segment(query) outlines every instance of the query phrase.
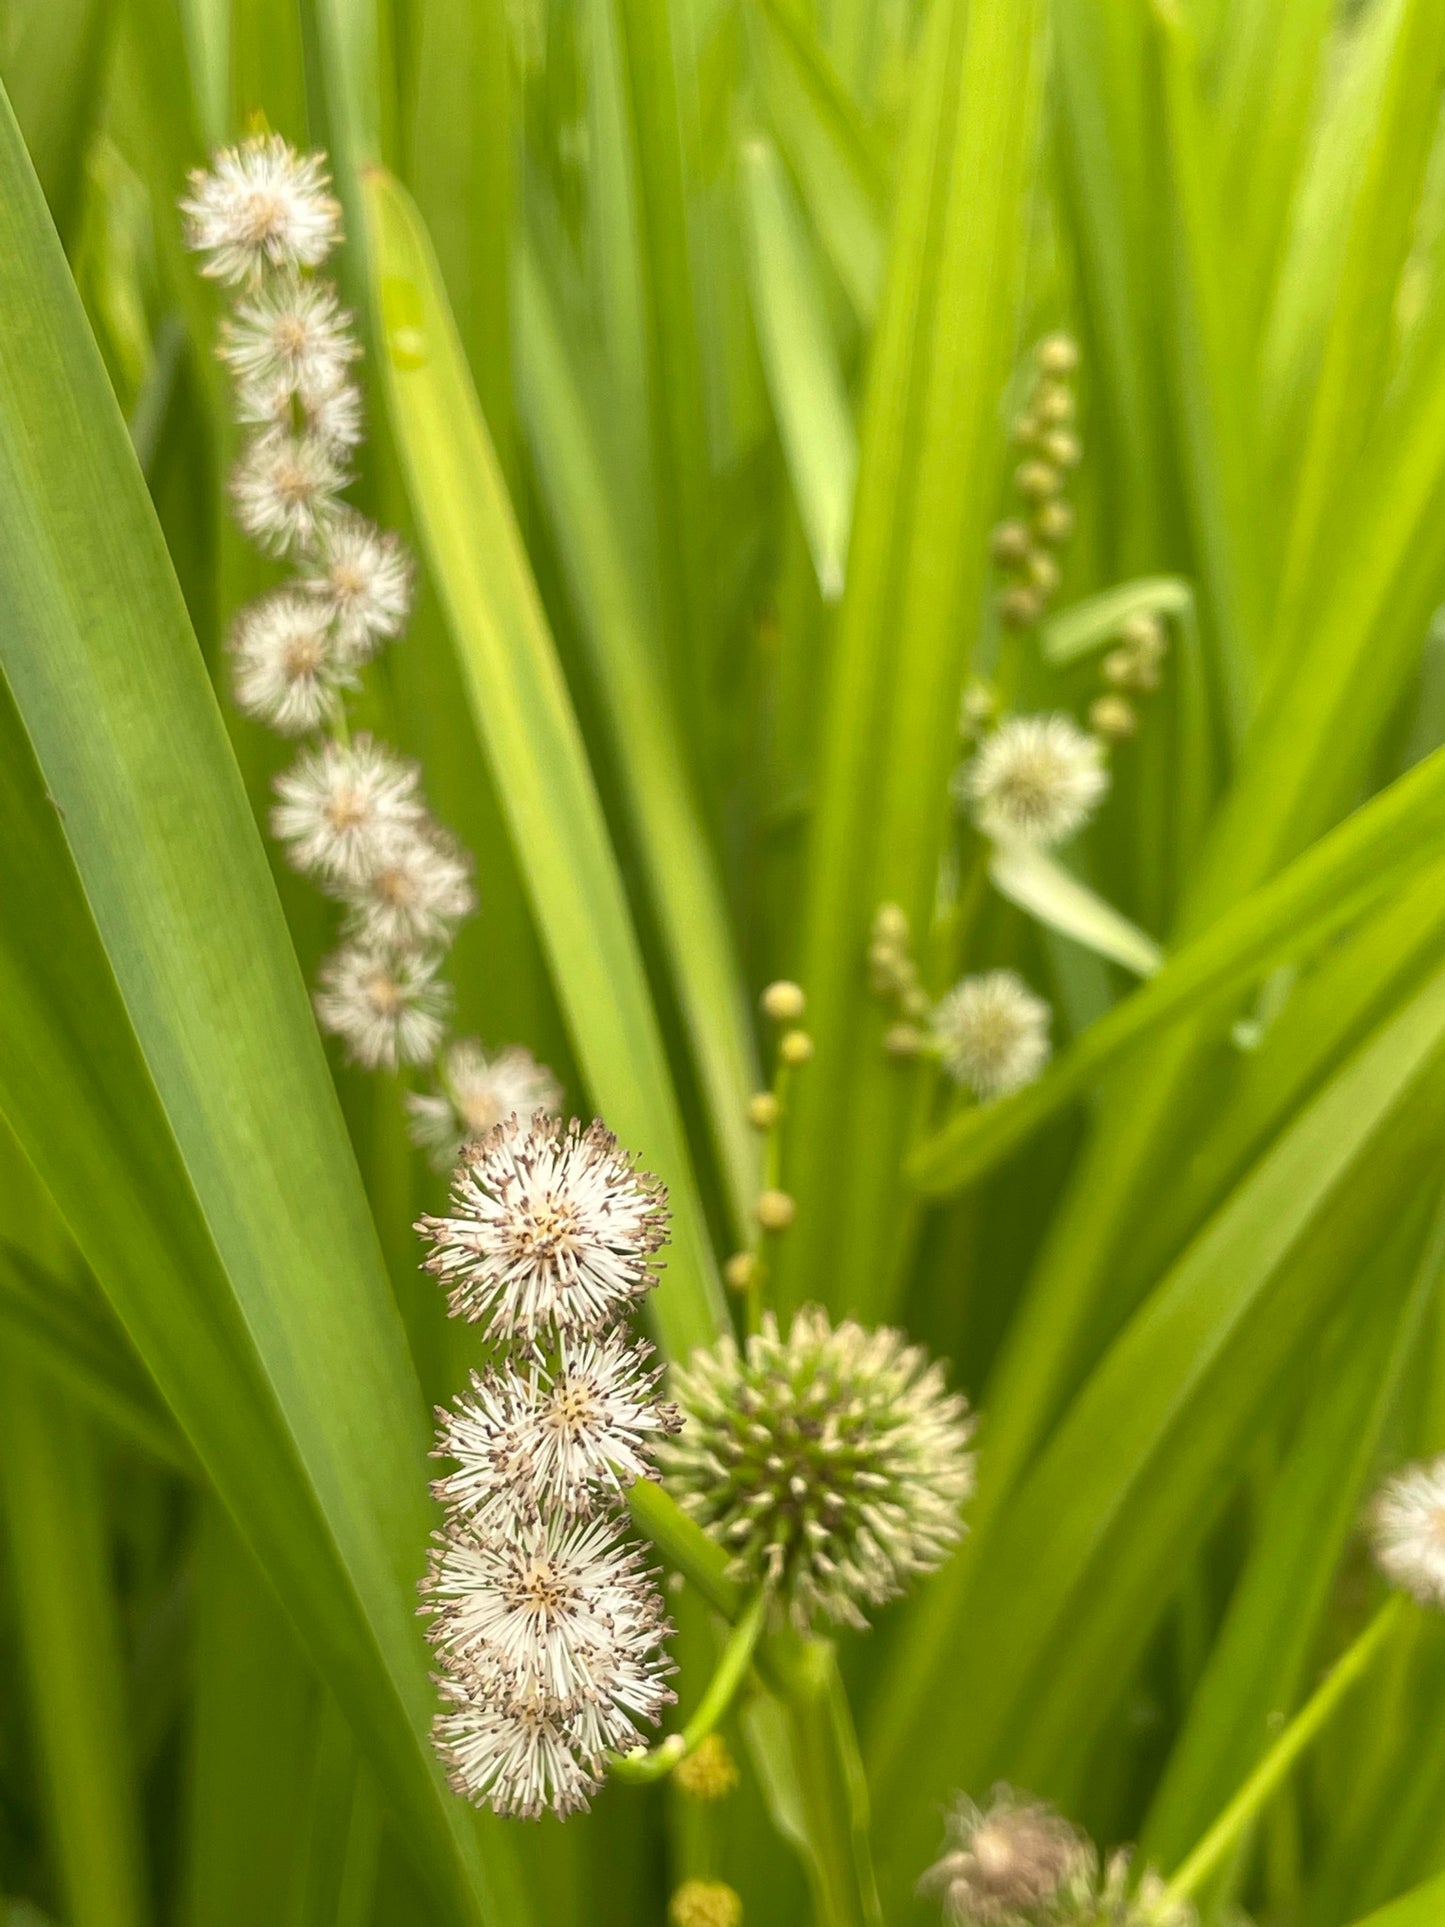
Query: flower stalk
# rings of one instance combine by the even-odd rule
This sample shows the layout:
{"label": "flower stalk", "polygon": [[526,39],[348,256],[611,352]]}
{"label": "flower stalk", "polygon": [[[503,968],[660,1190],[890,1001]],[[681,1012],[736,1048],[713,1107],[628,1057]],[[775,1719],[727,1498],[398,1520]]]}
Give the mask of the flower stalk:
{"label": "flower stalk", "polygon": [[611,1769],[615,1776],[640,1785],[661,1779],[695,1751],[727,1715],[750,1670],[767,1618],[769,1599],[766,1587],[756,1592],[730,1631],[714,1672],[691,1719],[681,1729],[650,1750],[639,1750],[613,1758]]}
{"label": "flower stalk", "polygon": [[1342,1657],[1332,1667],[1304,1707],[1296,1715],[1168,1883],[1167,1898],[1175,1901],[1193,1897],[1220,1865],[1352,1688],[1365,1674],[1397,1626],[1404,1610],[1404,1594],[1392,1594]]}

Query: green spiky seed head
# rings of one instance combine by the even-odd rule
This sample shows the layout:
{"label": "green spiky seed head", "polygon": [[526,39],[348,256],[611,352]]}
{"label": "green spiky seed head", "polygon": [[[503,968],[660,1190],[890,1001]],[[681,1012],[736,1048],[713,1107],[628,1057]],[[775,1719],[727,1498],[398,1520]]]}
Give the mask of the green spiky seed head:
{"label": "green spiky seed head", "polygon": [[806,1629],[820,1613],[837,1622],[863,1626],[865,1610],[900,1594],[913,1576],[936,1569],[961,1535],[960,1508],[973,1489],[972,1420],[963,1397],[946,1392],[942,1370],[894,1329],[870,1331],[849,1320],[834,1328],[820,1307],[798,1311],[785,1339],[770,1314],[742,1349],[729,1337],[673,1372],[673,1392],[686,1417],[683,1431],[663,1455],[664,1481],[685,1509],[732,1553],[732,1572],[742,1583],[771,1583],[794,1623]]}

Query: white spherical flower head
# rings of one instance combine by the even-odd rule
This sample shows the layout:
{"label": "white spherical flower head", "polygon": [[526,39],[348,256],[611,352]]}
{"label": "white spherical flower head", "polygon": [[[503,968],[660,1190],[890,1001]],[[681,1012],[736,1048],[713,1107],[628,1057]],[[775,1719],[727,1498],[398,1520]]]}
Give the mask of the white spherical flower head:
{"label": "white spherical flower head", "polygon": [[821,1307],[799,1310],[785,1340],[770,1313],[742,1351],[730,1337],[673,1372],[672,1389],[685,1418],[682,1434],[658,1452],[665,1480],[685,1510],[732,1553],[735,1578],[775,1585],[795,1624],[806,1629],[819,1611],[847,1625],[865,1625],[863,1609],[897,1596],[914,1575],[936,1569],[961,1535],[960,1509],[973,1488],[972,1421],[962,1396],[946,1392],[941,1368],[894,1329],[868,1330],[849,1320],[833,1328]]}
{"label": "white spherical flower head", "polygon": [[340,1039],[352,1061],[365,1068],[394,1070],[401,1064],[417,1065],[431,1062],[440,1046],[451,1001],[450,989],[437,979],[439,958],[415,952],[399,953],[360,944],[343,946],[321,965],[315,1008],[322,1028]]}
{"label": "white spherical flower head", "polygon": [[271,427],[254,435],[233,468],[230,485],[238,525],[267,553],[276,556],[313,550],[337,509],[337,494],[351,478],[340,444],[317,435],[296,434],[285,428]]}
{"label": "white spherical flower head", "polygon": [[476,909],[470,862],[458,843],[427,818],[418,823],[393,824],[383,829],[375,840],[367,870],[360,878],[340,880],[329,887],[349,906],[346,933],[364,943],[401,950],[450,945],[457,926]]}
{"label": "white spherical flower head", "polygon": [[260,396],[295,395],[305,403],[330,394],[348,378],[350,367],[360,354],[350,314],[342,307],[331,283],[286,276],[239,303],[233,315],[222,324],[218,354],[236,383],[242,419],[273,419],[261,409]]}
{"label": "white spherical flower head", "polygon": [[360,884],[373,870],[388,838],[398,829],[419,830],[428,820],[420,795],[417,766],[394,755],[364,733],[348,744],[326,743],[306,753],[274,782],[278,802],[271,815],[272,833],[287,846],[290,860],[298,870],[336,885]]}
{"label": "white spherical flower head", "polygon": [[978,828],[993,840],[1049,847],[1073,835],[1086,823],[1109,787],[1099,739],[1082,731],[1064,714],[1011,717],[983,740],[974,758],[960,770],[958,784],[964,800],[972,805]]}
{"label": "white spherical flower head", "polygon": [[300,155],[281,136],[266,133],[216,152],[209,170],[195,170],[190,177],[190,193],[181,203],[188,247],[206,257],[200,272],[223,283],[256,285],[266,271],[316,267],[341,239],[341,206],[329,192],[330,180],[321,155]]}
{"label": "white spherical flower head", "polygon": [[430,1153],[433,1167],[451,1172],[465,1144],[477,1143],[508,1117],[530,1118],[539,1111],[555,1115],[561,1104],[562,1090],[553,1074],[522,1046],[510,1046],[490,1058],[477,1040],[468,1038],[450,1044],[440,1060],[437,1091],[406,1094],[411,1139]]}
{"label": "white spherical flower head", "polygon": [[495,1669],[565,1706],[599,1708],[620,1698],[654,1718],[670,1698],[660,1646],[670,1630],[657,1587],[640,1547],[623,1538],[617,1520],[605,1516],[580,1522],[525,1517],[512,1521],[507,1532],[483,1533],[454,1518],[435,1542],[423,1590],[432,1614],[428,1635],[447,1661]]}
{"label": "white spherical flower head", "polygon": [[917,1893],[940,1900],[948,1927],[1009,1927],[1043,1917],[1073,1887],[1091,1884],[1097,1861],[1090,1841],[1051,1807],[998,1785],[984,1809],[962,1795],[956,1797],[946,1817],[947,1838],[943,1853],[917,1882]]}
{"label": "white spherical flower head", "polygon": [[399,539],[350,509],[344,509],[327,525],[315,565],[305,577],[303,586],[324,603],[333,622],[339,648],[358,663],[372,657],[383,642],[402,633],[411,610],[414,571],[411,560]]}
{"label": "white spherical flower head", "polygon": [[337,658],[329,622],[313,598],[285,588],[263,597],[241,610],[228,641],[233,660],[233,684],[237,705],[247,714],[289,736],[317,729],[334,712],[338,689],[355,685],[355,673]]}
{"label": "white spherical flower head", "polygon": [[[303,396],[281,382],[267,387],[255,383],[237,393],[236,412],[239,422],[275,432],[329,449],[339,463],[365,440],[365,425],[361,391],[354,382],[342,378],[328,388],[312,390]],[[329,521],[339,510],[333,502],[310,541],[310,547],[322,540]]]}
{"label": "white spherical flower head", "polygon": [[1387,1580],[1425,1605],[1445,1608],[1445,1455],[1431,1461],[1407,1466],[1384,1486],[1371,1505],[1369,1528],[1375,1562]]}
{"label": "white spherical flower head", "polygon": [[452,1790],[478,1807],[487,1806],[504,1817],[534,1820],[549,1810],[561,1817],[586,1810],[603,1774],[602,1753],[585,1745],[586,1736],[576,1710],[528,1684],[518,1684],[505,1675],[456,1664],[437,1677],[442,1707],[433,1724],[433,1741]]}
{"label": "white spherical flower head", "polygon": [[448,1287],[452,1314],[482,1323],[491,1338],[528,1344],[539,1334],[596,1334],[621,1318],[655,1281],[655,1255],[667,1233],[666,1193],[657,1180],[642,1172],[598,1121],[585,1129],[575,1120],[564,1129],[553,1119],[537,1114],[528,1123],[514,1117],[499,1125],[466,1156],[453,1177],[451,1216],[422,1218],[417,1228],[432,1246],[424,1265]]}
{"label": "white spherical flower head", "polygon": [[935,1005],[930,1021],[934,1046],[947,1072],[982,1100],[997,1098],[1036,1080],[1049,1059],[1050,1006],[1032,993],[1016,972],[1001,969],[964,978]]}
{"label": "white spherical flower head", "polygon": [[564,1341],[555,1368],[534,1359],[525,1377],[510,1366],[472,1377],[470,1389],[449,1412],[438,1412],[440,1427],[436,1456],[454,1459],[458,1469],[433,1485],[434,1497],[483,1526],[515,1517],[519,1510],[569,1518],[588,1516],[641,1478],[654,1476],[652,1460],[658,1442],[682,1425],[677,1409],[656,1398],[661,1369],[650,1365],[651,1349],[620,1330],[601,1338]]}

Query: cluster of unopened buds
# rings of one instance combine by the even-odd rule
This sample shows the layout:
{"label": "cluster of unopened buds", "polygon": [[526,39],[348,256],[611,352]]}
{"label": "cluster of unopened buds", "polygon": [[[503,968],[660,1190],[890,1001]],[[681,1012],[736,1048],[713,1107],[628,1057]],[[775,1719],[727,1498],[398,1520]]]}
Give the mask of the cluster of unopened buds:
{"label": "cluster of unopened buds", "polygon": [[1072,382],[1079,360],[1077,344],[1067,334],[1057,333],[1045,337],[1035,349],[1033,382],[1025,406],[1013,424],[1014,439],[1024,455],[1014,474],[1014,487],[1020,499],[1020,513],[996,525],[991,540],[993,559],[1005,579],[996,601],[999,618],[1006,628],[1024,630],[1035,625],[1059,588],[1060,571],[1057,554],[1073,532],[1074,513],[1066,495],[1068,476],[1081,460],[1082,450],[1074,425],[1078,407]]}
{"label": "cluster of unopened buds", "polygon": [[234,694],[243,712],[288,737],[313,738],[278,781],[271,826],[293,865],[343,906],[342,943],[322,965],[315,1002],[319,1021],[363,1068],[440,1063],[436,1090],[411,1098],[413,1134],[442,1162],[514,1108],[525,1115],[560,1101],[553,1079],[518,1047],[492,1061],[472,1039],[442,1049],[452,993],[439,974],[458,926],[475,908],[471,859],[426,807],[418,767],[366,733],[351,734],[345,706],[367,664],[406,628],[415,571],[403,544],[341,499],[364,436],[362,398],[353,373],[362,348],[333,282],[316,274],[341,239],[341,214],[321,155],[301,155],[278,135],[260,133],[215,154],[208,170],[194,172],[183,207],[188,245],[201,257],[201,272],[234,292],[234,304],[222,322],[217,351],[230,376],[243,443],[230,480],[237,523],[265,554],[291,564],[293,576],[240,610],[229,636]]}
{"label": "cluster of unopened buds", "polygon": [[780,1186],[781,1130],[786,1115],[791,1077],[813,1058],[813,1040],[803,1025],[807,1002],[802,987],[782,979],[765,988],[761,1000],[762,1013],[776,1029],[775,1072],[771,1089],[756,1092],[748,1103],[748,1120],[763,1142],[764,1181],[753,1206],[756,1236],[751,1247],[734,1253],[724,1266],[724,1278],[730,1289],[756,1298],[765,1277],[767,1242],[790,1229],[795,1215],[794,1199]]}
{"label": "cluster of unopened buds", "polygon": [[1107,742],[1119,742],[1134,736],[1139,726],[1138,699],[1159,689],[1168,645],[1166,630],[1159,615],[1140,610],[1122,621],[1115,643],[1104,658],[1101,671],[1106,690],[1089,706],[1090,727]]}
{"label": "cluster of unopened buds", "polygon": [[433,1735],[455,1791],[501,1813],[529,1818],[584,1809],[613,1756],[638,1747],[637,1722],[656,1722],[672,1698],[663,1643],[670,1630],[654,1575],[628,1527],[623,1495],[637,1479],[651,1476],[654,1452],[682,1420],[657,1394],[660,1370],[626,1321],[653,1285],[667,1224],[666,1196],[658,1182],[640,1171],[601,1124],[565,1126],[539,1112],[529,1122],[512,1116],[465,1152],[453,1178],[449,1215],[424,1218],[417,1227],[430,1248],[424,1265],[447,1288],[450,1312],[477,1325],[491,1345],[491,1361],[449,1409],[440,1410],[436,1454],[454,1465],[432,1488],[446,1510],[423,1586],[443,1705]]}

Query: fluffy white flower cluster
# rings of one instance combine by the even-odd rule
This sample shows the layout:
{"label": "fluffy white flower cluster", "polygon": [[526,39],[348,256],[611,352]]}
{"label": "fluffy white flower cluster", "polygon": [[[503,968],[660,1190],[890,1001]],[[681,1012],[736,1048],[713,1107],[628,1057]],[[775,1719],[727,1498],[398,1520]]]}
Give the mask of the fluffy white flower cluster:
{"label": "fluffy white flower cluster", "polygon": [[[216,153],[208,170],[195,172],[182,207],[188,243],[202,258],[201,272],[237,291],[221,329],[217,352],[232,378],[236,418],[247,434],[230,482],[238,523],[260,548],[295,565],[295,577],[240,610],[230,637],[234,693],[242,711],[291,738],[323,733],[278,780],[272,827],[293,864],[345,908],[341,947],[324,963],[315,1002],[319,1021],[367,1069],[430,1064],[441,1050],[452,995],[439,973],[458,926],[476,907],[470,858],[426,808],[417,767],[366,735],[350,735],[343,706],[366,664],[407,626],[414,567],[401,541],[340,500],[363,436],[363,408],[353,370],[362,350],[333,283],[315,274],[341,238],[341,216],[321,155],[301,156],[281,137],[266,133]],[[560,1096],[550,1075],[518,1048],[490,1063],[478,1044],[464,1039],[443,1053],[436,1092],[411,1099],[413,1137],[444,1160],[504,1116],[555,1108]]]}
{"label": "fluffy white flower cluster", "polygon": [[433,1736],[457,1792],[520,1818],[585,1809],[610,1753],[637,1746],[637,1721],[656,1722],[671,1697],[661,1645],[669,1630],[655,1581],[626,1529],[621,1497],[638,1477],[653,1476],[653,1450],[682,1421],[656,1394],[660,1371],[622,1321],[653,1283],[668,1218],[663,1187],[636,1167],[601,1124],[562,1126],[540,1111],[527,1122],[514,1114],[467,1147],[454,1174],[450,1215],[424,1218],[417,1227],[431,1248],[425,1266],[448,1287],[451,1313],[482,1325],[498,1349],[491,1365],[439,1419],[438,1455],[456,1466],[432,1488],[448,1510],[425,1581],[443,1705]]}
{"label": "fluffy white flower cluster", "polygon": [[1390,1584],[1410,1594],[1423,1605],[1439,1608],[1445,1607],[1445,1454],[1428,1462],[1409,1464],[1388,1481],[1374,1499],[1368,1523],[1375,1562]]}

